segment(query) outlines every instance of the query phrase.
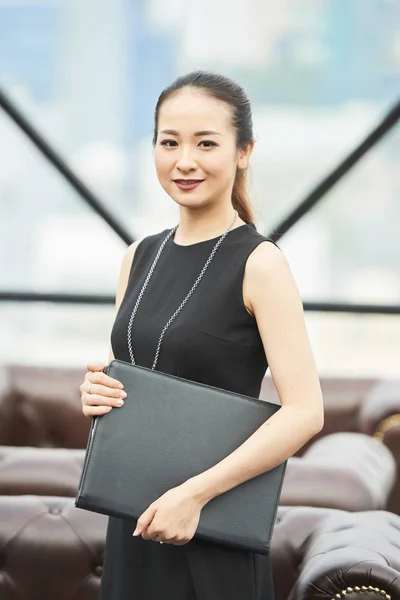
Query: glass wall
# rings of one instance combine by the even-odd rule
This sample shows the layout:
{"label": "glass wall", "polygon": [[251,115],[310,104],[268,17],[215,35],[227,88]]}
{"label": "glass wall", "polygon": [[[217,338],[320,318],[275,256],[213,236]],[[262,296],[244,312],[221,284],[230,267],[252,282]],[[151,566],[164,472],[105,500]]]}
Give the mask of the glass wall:
{"label": "glass wall", "polygon": [[[392,0],[300,0],[296,1],[238,0],[0,0],[0,86],[114,215],[122,221],[135,239],[174,225],[179,217],[176,206],[159,186],[153,165],[152,135],[154,106],[159,93],[175,76],[201,67],[230,75],[247,89],[253,104],[256,145],[252,160],[252,195],[259,230],[267,235],[308,192],[370,132],[398,98],[400,75],[400,3]],[[4,113],[0,112],[0,290],[114,294],[125,244],[89,209]],[[315,208],[279,242],[288,258],[305,301],[400,303],[400,168],[400,132],[397,126]],[[0,303],[0,361],[82,364],[93,358],[107,359],[109,334],[114,315],[114,307]],[[398,375],[395,357],[400,333],[400,317],[307,314],[307,322],[321,374]]]}

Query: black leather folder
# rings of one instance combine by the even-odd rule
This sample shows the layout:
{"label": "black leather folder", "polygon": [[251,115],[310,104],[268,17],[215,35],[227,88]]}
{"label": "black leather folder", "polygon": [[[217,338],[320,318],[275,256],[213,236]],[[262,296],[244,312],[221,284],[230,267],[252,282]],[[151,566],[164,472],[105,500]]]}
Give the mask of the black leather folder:
{"label": "black leather folder", "polygon": [[[75,505],[80,508],[129,520],[135,525],[136,521],[149,505],[167,491],[215,465],[239,446],[281,407],[274,404],[117,360],[112,360],[105,370],[107,374],[123,383],[127,396],[123,407],[114,409],[105,415],[93,418]],[[203,507],[195,536],[205,540],[262,554],[268,554],[287,461],[269,471],[251,479],[214,498]]]}

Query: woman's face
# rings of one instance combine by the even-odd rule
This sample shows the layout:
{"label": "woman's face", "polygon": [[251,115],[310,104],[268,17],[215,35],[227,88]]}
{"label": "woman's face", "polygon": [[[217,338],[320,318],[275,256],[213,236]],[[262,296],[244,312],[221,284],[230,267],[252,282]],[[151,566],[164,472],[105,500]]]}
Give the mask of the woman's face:
{"label": "woman's face", "polygon": [[237,168],[245,168],[250,150],[237,150],[236,145],[235,133],[230,124],[230,107],[196,90],[185,88],[162,104],[159,113],[157,139],[155,149],[155,164],[158,178],[163,188],[174,201],[181,206],[190,207],[197,207],[219,202],[230,201],[232,190]]}

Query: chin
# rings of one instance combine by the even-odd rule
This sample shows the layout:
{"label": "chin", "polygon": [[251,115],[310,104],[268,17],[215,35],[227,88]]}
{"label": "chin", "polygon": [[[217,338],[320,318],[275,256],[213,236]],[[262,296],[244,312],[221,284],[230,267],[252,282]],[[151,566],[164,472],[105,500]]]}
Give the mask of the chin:
{"label": "chin", "polygon": [[171,196],[174,201],[179,207],[195,209],[201,208],[208,204],[208,203],[201,199],[200,200],[196,199],[189,200],[182,199],[178,199]]}
{"label": "chin", "polygon": [[177,194],[175,189],[173,194],[170,190],[165,190],[170,197],[178,206],[188,208],[199,208],[210,203],[210,200],[202,196],[197,196],[194,194],[189,194],[186,192],[182,192],[181,194]]}

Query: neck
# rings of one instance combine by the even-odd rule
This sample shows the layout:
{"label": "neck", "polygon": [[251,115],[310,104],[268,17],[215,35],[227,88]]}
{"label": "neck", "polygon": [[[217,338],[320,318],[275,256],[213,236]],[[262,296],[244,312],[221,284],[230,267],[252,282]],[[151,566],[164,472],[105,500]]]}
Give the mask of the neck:
{"label": "neck", "polygon": [[[174,238],[176,242],[182,245],[187,245],[197,243],[208,239],[212,239],[221,235],[231,226],[235,216],[234,208],[231,205],[226,207],[219,207],[216,209],[208,209],[203,211],[200,209],[189,209],[186,207],[180,207],[180,215],[179,226],[175,233]],[[233,229],[246,223],[238,216],[233,227]]]}

